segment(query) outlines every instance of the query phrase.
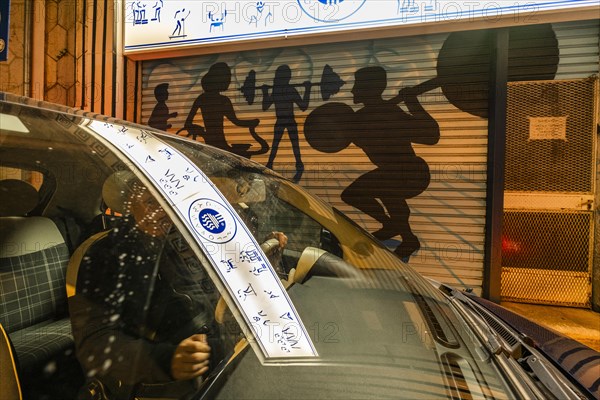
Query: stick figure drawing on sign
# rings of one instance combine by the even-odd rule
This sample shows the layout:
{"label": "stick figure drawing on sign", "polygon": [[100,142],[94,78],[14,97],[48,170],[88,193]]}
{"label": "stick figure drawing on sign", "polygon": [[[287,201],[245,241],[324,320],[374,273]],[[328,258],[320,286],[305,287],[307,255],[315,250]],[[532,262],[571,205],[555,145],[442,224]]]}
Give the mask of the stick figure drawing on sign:
{"label": "stick figure drawing on sign", "polygon": [[191,12],[190,10],[187,10],[187,15],[185,7],[183,9],[176,11],[174,18],[176,21],[176,26],[171,36],[170,37],[171,39],[175,38],[179,38],[186,37],[185,30],[185,21],[189,16]]}

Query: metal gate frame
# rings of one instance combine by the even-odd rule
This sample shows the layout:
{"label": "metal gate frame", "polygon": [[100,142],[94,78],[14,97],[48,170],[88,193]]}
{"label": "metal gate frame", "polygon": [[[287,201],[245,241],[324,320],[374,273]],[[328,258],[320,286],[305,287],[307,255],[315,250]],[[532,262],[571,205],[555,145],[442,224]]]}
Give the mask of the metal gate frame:
{"label": "metal gate frame", "polygon": [[[543,190],[532,188],[521,190],[527,186],[528,179],[523,177],[524,185],[516,184],[518,190],[510,190],[512,182],[505,183],[504,210],[505,220],[510,220],[504,229],[504,234],[512,228],[510,218],[521,218],[518,226],[527,227],[527,223],[533,223],[533,229],[552,229],[548,226],[541,224],[535,225],[536,215],[563,215],[567,218],[583,217],[586,222],[580,224],[587,234],[586,243],[580,243],[581,259],[587,268],[568,266],[570,260],[566,259],[571,253],[574,243],[570,243],[568,237],[564,242],[553,242],[552,238],[543,243],[539,243],[537,264],[523,253],[511,258],[511,252],[515,254],[523,249],[519,248],[526,239],[528,229],[522,229],[519,240],[513,242],[504,235],[501,282],[501,297],[503,301],[525,302],[590,308],[592,304],[592,283],[595,249],[595,224],[597,210],[596,193],[598,147],[596,130],[598,122],[599,98],[599,82],[597,76],[584,79],[547,81],[519,82],[509,83],[509,89],[521,85],[583,85],[586,94],[591,89],[590,110],[584,111],[586,118],[591,111],[591,122],[585,129],[584,134],[591,136],[591,152],[590,173],[585,175],[589,181],[582,186],[575,187],[573,191],[552,191],[551,185],[540,184]],[[563,268],[548,268],[548,258],[538,255],[544,245],[548,246],[546,256],[554,256],[558,264],[563,263]],[[510,137],[509,132],[517,122],[511,121],[511,104],[507,111],[507,154],[510,147]],[[567,142],[566,121],[563,127],[543,133],[550,139],[552,134],[564,134],[564,142]],[[530,118],[528,140],[532,140],[532,127]],[[571,184],[565,180],[557,185],[562,187]],[[519,260],[524,267],[515,266],[515,260]],[[524,107],[518,107],[519,111],[513,114],[522,113]],[[548,114],[550,123],[554,122],[552,116]],[[557,98],[555,111],[559,105]],[[523,157],[533,157],[530,153]],[[578,179],[571,175],[568,179]],[[576,101],[577,104],[588,101]],[[583,242],[582,235],[578,237]]]}

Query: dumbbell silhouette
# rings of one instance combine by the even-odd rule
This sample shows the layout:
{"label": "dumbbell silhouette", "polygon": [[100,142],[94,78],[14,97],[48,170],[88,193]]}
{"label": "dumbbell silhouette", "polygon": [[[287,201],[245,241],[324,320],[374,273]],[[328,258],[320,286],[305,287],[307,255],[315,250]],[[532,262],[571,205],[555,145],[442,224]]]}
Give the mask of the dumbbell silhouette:
{"label": "dumbbell silhouette", "polygon": [[[311,83],[311,86],[320,86],[321,96],[324,101],[326,101],[333,95],[339,92],[340,88],[346,83],[340,77],[329,65],[325,65],[322,73],[320,82]],[[260,87],[256,86],[256,72],[252,69],[247,76],[240,90],[248,104],[251,105],[254,103],[256,92]],[[303,87],[305,84],[292,84],[293,87]],[[274,86],[264,85],[271,89]]]}

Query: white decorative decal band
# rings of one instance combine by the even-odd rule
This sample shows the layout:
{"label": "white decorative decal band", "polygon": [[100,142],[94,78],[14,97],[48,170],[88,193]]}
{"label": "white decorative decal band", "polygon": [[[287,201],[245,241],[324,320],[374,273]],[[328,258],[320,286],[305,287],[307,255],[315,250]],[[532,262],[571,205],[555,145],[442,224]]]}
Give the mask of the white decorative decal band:
{"label": "white decorative decal band", "polygon": [[148,178],[175,210],[204,251],[228,292],[237,305],[266,359],[273,359],[293,357],[314,357],[318,355],[305,328],[271,264],[243,222],[216,187],[198,167],[176,150],[146,131],[98,121],[91,121],[87,127],[115,146]]}

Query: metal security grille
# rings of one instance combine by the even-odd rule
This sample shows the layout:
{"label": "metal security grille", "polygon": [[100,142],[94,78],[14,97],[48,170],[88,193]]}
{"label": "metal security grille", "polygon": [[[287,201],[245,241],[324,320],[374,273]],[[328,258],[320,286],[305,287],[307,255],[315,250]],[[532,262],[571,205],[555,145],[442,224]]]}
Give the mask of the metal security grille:
{"label": "metal security grille", "polygon": [[501,292],[503,300],[585,307],[591,306],[591,275],[593,263],[594,209],[596,162],[595,150],[598,91],[598,78],[593,77],[577,80],[570,80],[510,83],[508,91],[507,130],[505,176],[505,201],[502,252],[502,271]]}
{"label": "metal security grille", "polygon": [[518,267],[542,270],[547,269],[558,269],[566,271],[587,272],[590,265],[590,239],[592,218],[590,213],[584,212],[557,212],[541,211],[537,212],[523,211],[508,211],[504,213],[503,245],[502,266],[507,267]]}
{"label": "metal security grille", "polygon": [[577,80],[509,83],[508,92],[508,115],[506,157],[505,182],[505,190],[510,191],[583,192],[592,192],[593,152],[594,136],[589,133],[594,124],[594,103],[595,79],[591,79]]}
{"label": "metal security grille", "polygon": [[539,211],[505,211],[502,250],[502,263],[503,269],[501,285],[503,300],[589,307],[591,294],[590,271],[592,264],[592,234],[593,219],[591,212]]}

